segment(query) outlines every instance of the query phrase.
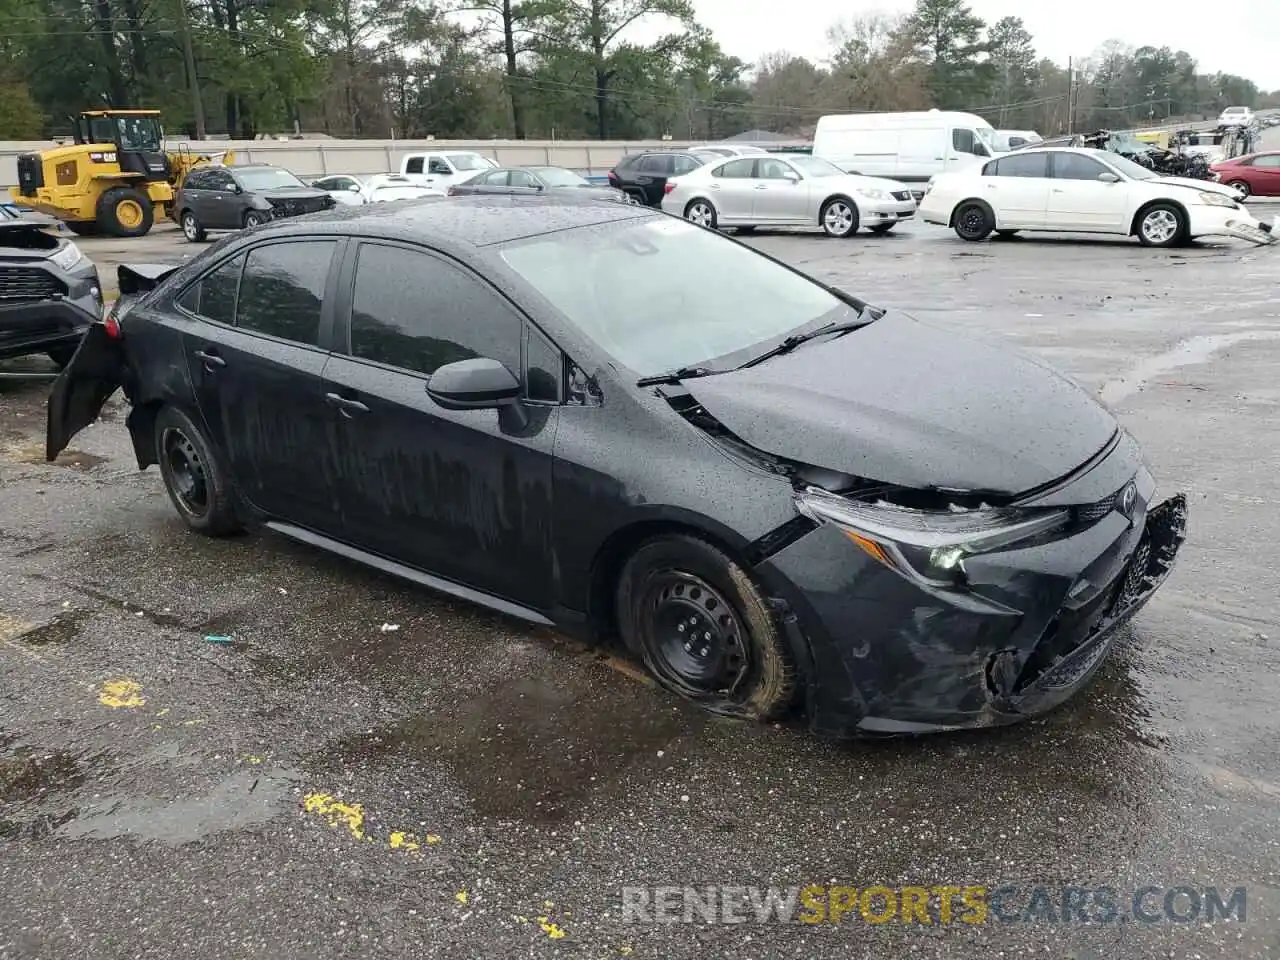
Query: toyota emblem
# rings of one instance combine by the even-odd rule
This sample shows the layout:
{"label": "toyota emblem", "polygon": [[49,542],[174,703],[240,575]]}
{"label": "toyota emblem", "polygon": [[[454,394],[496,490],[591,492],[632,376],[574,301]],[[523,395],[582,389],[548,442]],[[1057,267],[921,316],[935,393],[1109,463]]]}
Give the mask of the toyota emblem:
{"label": "toyota emblem", "polygon": [[1129,516],[1132,512],[1135,504],[1137,493],[1135,484],[1131,482],[1122,490],[1119,500],[1119,506],[1120,510],[1124,515]]}

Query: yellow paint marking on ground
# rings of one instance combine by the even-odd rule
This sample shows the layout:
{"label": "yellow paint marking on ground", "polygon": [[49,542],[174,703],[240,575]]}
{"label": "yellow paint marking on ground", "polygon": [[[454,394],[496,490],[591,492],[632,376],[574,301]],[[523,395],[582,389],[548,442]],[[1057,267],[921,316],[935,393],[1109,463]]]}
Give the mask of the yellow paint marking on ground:
{"label": "yellow paint marking on ground", "polygon": [[155,715],[157,718],[166,716],[170,712],[170,708],[166,707],[157,712]]}
{"label": "yellow paint marking on ground", "polygon": [[402,849],[409,852],[416,851],[421,847],[413,834],[402,831],[393,831],[390,835],[388,841],[389,847],[394,850],[398,849]]}
{"label": "yellow paint marking on ground", "polygon": [[435,845],[441,843],[441,837],[434,834],[426,834],[425,839],[426,843],[430,845]]}
{"label": "yellow paint marking on ground", "polygon": [[361,804],[348,804],[334,798],[330,793],[310,793],[304,799],[303,808],[306,812],[318,815],[327,819],[330,825],[336,827],[345,826],[356,839],[364,839],[364,813]]}
{"label": "yellow paint marking on ground", "polygon": [[469,900],[469,896],[467,890],[460,890],[455,895],[455,899],[461,904],[467,904]]}
{"label": "yellow paint marking on ground", "polygon": [[566,935],[565,931],[555,923],[550,921],[548,917],[544,916],[538,918],[540,927],[545,934],[551,939],[561,939]]}
{"label": "yellow paint marking on ground", "polygon": [[104,682],[99,689],[99,702],[105,706],[112,708],[135,708],[144,706],[146,701],[142,694],[142,686],[135,681],[125,678],[121,678]]}

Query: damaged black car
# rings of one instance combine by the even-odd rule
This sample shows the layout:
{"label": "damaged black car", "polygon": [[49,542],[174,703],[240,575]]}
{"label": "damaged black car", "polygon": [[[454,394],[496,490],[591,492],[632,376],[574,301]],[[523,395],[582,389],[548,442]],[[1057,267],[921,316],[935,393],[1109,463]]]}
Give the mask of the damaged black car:
{"label": "damaged black car", "polygon": [[1004,724],[1049,710],[1083,687],[1106,656],[1121,624],[1141,608],[1167,576],[1185,535],[1185,498],[1155,501],[1155,485],[1135,442],[1087,392],[1034,358],[876,308],[723,235],[646,208],[558,199],[478,197],[350,209],[278,223],[229,239],[180,267],[121,267],[118,307],[91,331],[50,395],[47,456],[54,459],[119,386],[132,404],[127,422],[140,468],[156,465],[180,518],[193,529],[218,536],[256,525],[525,620],[606,641],[616,635],[665,687],[720,714],[763,720],[800,712],[824,736],[880,735]]}

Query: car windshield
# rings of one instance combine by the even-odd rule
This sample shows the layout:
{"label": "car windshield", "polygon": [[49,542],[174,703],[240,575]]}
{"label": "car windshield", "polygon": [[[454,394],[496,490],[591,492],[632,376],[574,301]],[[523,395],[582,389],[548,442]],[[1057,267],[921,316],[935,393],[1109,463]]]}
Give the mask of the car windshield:
{"label": "car windshield", "polygon": [[457,171],[476,171],[494,168],[499,166],[494,162],[477,154],[463,153],[465,154],[447,154],[447,158]]}
{"label": "car windshield", "polygon": [[556,167],[537,167],[529,169],[545,183],[551,186],[590,186],[589,181],[577,174],[569,170]]}
{"label": "car windshield", "polygon": [[[813,281],[727,238],[676,218],[654,217],[554,233],[511,243],[502,250],[502,259],[527,283],[616,360],[641,376],[652,376],[683,367],[706,365],[721,358],[720,368],[738,364],[790,332],[821,319],[837,319],[854,309]],[[636,276],[650,277],[643,296],[619,296],[619,291],[633,287]]]}
{"label": "car windshield", "polygon": [[1114,154],[1106,157],[1106,162],[1120,173],[1131,179],[1138,180],[1144,180],[1156,178],[1159,174],[1125,157]]}
{"label": "car windshield", "polygon": [[263,168],[261,169],[247,169],[235,171],[236,179],[246,191],[300,187],[307,186],[293,174],[287,170],[276,168]]}
{"label": "car windshield", "polygon": [[846,176],[845,171],[830,162],[820,158],[806,155],[788,157],[789,162],[808,176],[817,178],[833,176]]}
{"label": "car windshield", "polygon": [[161,150],[161,133],[158,121],[153,118],[122,117],[116,120],[121,149],[132,151],[157,152]]}

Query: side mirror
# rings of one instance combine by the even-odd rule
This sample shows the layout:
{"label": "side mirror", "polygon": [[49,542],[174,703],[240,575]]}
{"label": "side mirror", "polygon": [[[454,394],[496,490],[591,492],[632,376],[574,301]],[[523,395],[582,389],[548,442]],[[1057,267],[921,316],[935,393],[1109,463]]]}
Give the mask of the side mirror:
{"label": "side mirror", "polygon": [[237,194],[241,194],[244,192],[242,187],[237,183],[232,183],[229,188],[232,193]]}
{"label": "side mirror", "polygon": [[359,184],[352,184],[347,187],[348,192],[357,193],[361,193],[361,188]]}
{"label": "side mirror", "polygon": [[1097,180],[1102,182],[1111,184],[1120,182],[1121,178],[1115,174],[1110,172],[1103,172],[1097,176]]}
{"label": "side mirror", "polygon": [[800,175],[794,171],[788,169],[783,175],[785,179],[792,183],[799,183],[801,179]]}
{"label": "side mirror", "polygon": [[520,397],[520,385],[517,379],[501,362],[488,358],[478,357],[442,365],[432,374],[426,388],[428,395],[443,408],[451,410],[494,409],[514,405]]}

